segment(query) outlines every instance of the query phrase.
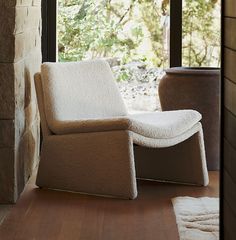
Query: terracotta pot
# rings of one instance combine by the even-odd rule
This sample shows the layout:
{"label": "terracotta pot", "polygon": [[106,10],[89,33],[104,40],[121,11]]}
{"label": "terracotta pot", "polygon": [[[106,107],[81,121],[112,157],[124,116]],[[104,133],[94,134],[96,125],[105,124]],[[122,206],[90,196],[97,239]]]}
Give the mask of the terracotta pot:
{"label": "terracotta pot", "polygon": [[202,115],[202,122],[204,134],[206,152],[207,164],[209,170],[218,170],[220,161],[220,70],[217,68],[192,68],[179,67],[166,70],[165,76],[161,80],[158,88],[161,106],[163,111],[183,109],[193,109],[199,111]]}

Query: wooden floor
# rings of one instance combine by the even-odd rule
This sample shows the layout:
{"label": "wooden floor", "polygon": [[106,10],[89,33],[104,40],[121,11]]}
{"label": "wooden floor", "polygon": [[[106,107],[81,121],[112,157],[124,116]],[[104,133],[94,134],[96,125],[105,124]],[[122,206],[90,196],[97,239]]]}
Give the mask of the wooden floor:
{"label": "wooden floor", "polygon": [[210,172],[210,185],[207,187],[194,187],[143,181],[139,181],[138,185],[139,195],[136,200],[120,200],[82,195],[78,194],[38,189],[32,182],[28,185],[17,204],[13,207],[9,214],[5,219],[0,228],[0,239],[5,240],[155,240],[178,240],[178,235],[174,213],[172,207],[171,198],[179,196],[192,196],[196,197],[207,196],[218,196],[219,192],[218,183],[219,185],[218,172]]}
{"label": "wooden floor", "polygon": [[5,218],[9,213],[13,206],[14,205],[0,205],[0,226],[1,224],[4,220]]}

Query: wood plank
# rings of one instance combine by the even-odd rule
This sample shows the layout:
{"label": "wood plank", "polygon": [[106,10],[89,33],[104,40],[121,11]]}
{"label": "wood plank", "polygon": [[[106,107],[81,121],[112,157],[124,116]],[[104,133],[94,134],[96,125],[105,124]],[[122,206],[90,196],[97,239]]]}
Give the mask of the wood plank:
{"label": "wood plank", "polygon": [[20,199],[0,228],[0,239],[9,240],[29,240],[33,239],[40,240],[50,239],[57,240],[120,240],[157,240],[178,240],[178,233],[172,205],[171,198],[179,196],[190,196],[197,197],[204,196],[215,197],[219,196],[219,172],[210,172],[210,185],[206,187],[199,187],[169,184],[145,181],[138,181],[139,197],[135,200],[123,200],[90,196],[49,190],[38,189],[33,183],[28,185]]}
{"label": "wood plank", "polygon": [[224,48],[224,73],[225,77],[236,83],[236,69],[235,65],[236,59],[236,51],[230,50],[232,49]]}
{"label": "wood plank", "polygon": [[226,169],[229,174],[234,180],[236,183],[236,149],[232,147],[228,141],[224,139],[224,169]]}
{"label": "wood plank", "polygon": [[[235,186],[236,160],[236,141],[235,137],[236,131],[236,117],[230,112],[236,113],[235,87],[234,84],[236,81],[236,70],[235,66],[236,58],[236,52],[234,51],[236,48],[236,31],[235,33],[236,25],[236,0],[226,0],[222,2],[224,11],[223,15],[227,17],[224,17],[224,37],[223,41],[224,45],[229,48],[223,48],[224,62],[224,77],[229,78],[224,80],[225,89],[224,90],[224,95],[225,105],[231,112],[225,109],[224,112],[224,134],[226,139],[224,141],[224,164],[223,175],[224,179],[223,186],[224,196],[223,203],[224,213],[223,218],[224,224],[224,239],[230,240],[234,240],[236,235],[236,227],[235,229],[236,221],[235,213],[236,209],[235,205],[236,197]],[[229,79],[233,81],[234,83],[230,82]],[[234,179],[233,181],[232,176]]]}
{"label": "wood plank", "polygon": [[236,117],[229,111],[225,108],[224,111],[224,135],[226,139],[232,146],[232,147],[236,148]]}
{"label": "wood plank", "polygon": [[14,205],[0,205],[0,224],[1,224],[10,211],[13,206]]}
{"label": "wood plank", "polygon": [[236,84],[233,82],[225,78],[224,81],[224,103],[226,108],[236,116]]}
{"label": "wood plank", "polygon": [[[236,216],[236,191],[232,191],[232,189],[236,189],[236,185],[235,181],[234,181],[232,176],[225,170],[224,171],[224,199],[228,204],[229,206],[232,210],[234,215]],[[236,222],[235,223],[236,225]]]}
{"label": "wood plank", "polygon": [[224,20],[224,42],[225,46],[236,50],[236,31],[235,33],[236,25],[236,18],[227,18],[227,16]]}
{"label": "wood plank", "polygon": [[224,0],[224,16],[232,17],[236,17],[236,1],[234,0]]}
{"label": "wood plank", "polygon": [[227,240],[235,240],[236,232],[235,223],[236,225],[236,218],[234,214],[233,214],[231,209],[226,201],[224,203],[224,239]]}

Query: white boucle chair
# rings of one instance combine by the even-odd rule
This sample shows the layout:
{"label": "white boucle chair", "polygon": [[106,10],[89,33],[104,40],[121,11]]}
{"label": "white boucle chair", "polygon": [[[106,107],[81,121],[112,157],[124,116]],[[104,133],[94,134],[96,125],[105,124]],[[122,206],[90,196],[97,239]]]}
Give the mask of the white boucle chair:
{"label": "white boucle chair", "polygon": [[35,74],[35,83],[42,128],[43,138],[41,154],[36,184],[40,187],[80,192],[91,194],[111,196],[129,199],[134,199],[137,195],[136,177],[157,180],[204,186],[208,184],[208,175],[205,156],[202,127],[200,121],[202,116],[195,110],[185,110],[165,112],[158,112],[128,115],[127,111],[115,82],[109,64],[101,59],[74,63],[43,63],[40,73]]}

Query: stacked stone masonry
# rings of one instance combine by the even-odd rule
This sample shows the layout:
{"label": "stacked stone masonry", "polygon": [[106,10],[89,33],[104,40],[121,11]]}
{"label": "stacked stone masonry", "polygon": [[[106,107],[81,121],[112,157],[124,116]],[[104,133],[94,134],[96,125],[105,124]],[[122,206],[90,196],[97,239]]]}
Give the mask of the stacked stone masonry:
{"label": "stacked stone masonry", "polygon": [[6,203],[15,202],[19,196],[38,161],[39,151],[39,116],[36,101],[36,96],[33,77],[35,73],[39,71],[41,63],[41,0],[0,0],[0,32],[3,33],[0,37],[0,203]]}

